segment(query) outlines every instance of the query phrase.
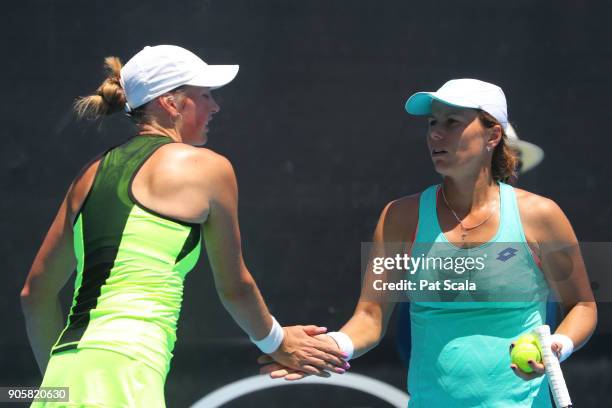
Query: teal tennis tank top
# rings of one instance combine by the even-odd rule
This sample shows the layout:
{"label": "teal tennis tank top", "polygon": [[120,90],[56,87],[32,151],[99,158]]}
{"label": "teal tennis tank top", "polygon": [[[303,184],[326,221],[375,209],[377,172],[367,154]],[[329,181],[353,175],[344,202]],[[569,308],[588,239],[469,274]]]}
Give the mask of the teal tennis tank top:
{"label": "teal tennis tank top", "polygon": [[[440,185],[431,186],[421,194],[418,224],[412,255],[433,258],[460,257],[485,260],[483,270],[473,269],[458,276],[456,272],[434,271],[421,268],[416,271],[418,279],[468,281],[478,286],[478,290],[471,293],[467,290],[463,292],[441,291],[439,301],[412,299],[410,307],[412,346],[407,387],[411,396],[409,408],[514,407],[551,407],[546,376],[529,381],[518,378],[510,369],[509,347],[511,342],[521,335],[544,323],[549,289],[542,272],[536,263],[524,236],[514,188],[500,182],[500,219],[498,231],[492,240],[475,248],[461,249],[449,242],[441,230],[436,211],[436,203]],[[512,297],[505,301],[502,294],[517,288]]]}
{"label": "teal tennis tank top", "polygon": [[147,159],[160,147],[174,141],[164,136],[147,135],[134,137],[127,142],[108,151],[101,160],[92,186],[76,218],[74,226],[74,247],[77,260],[77,268],[73,300],[66,326],[52,349],[52,354],[71,349],[93,348],[110,350],[141,360],[165,377],[168,371],[176,338],[176,329],[182,301],[184,278],[197,262],[200,251],[200,225],[173,219],[156,213],[139,204],[132,194],[131,185],[135,175]]}

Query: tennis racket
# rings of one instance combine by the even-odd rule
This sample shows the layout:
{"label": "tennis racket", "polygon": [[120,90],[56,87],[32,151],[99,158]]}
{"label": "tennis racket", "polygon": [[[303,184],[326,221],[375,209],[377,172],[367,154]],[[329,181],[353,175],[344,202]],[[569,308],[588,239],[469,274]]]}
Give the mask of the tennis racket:
{"label": "tennis racket", "polygon": [[553,352],[551,348],[552,340],[551,341],[550,327],[547,325],[543,325],[536,328],[534,332],[541,346],[543,363],[545,367],[545,372],[547,376],[554,400],[557,408],[571,408],[572,406],[571,400],[569,394],[557,356]]}

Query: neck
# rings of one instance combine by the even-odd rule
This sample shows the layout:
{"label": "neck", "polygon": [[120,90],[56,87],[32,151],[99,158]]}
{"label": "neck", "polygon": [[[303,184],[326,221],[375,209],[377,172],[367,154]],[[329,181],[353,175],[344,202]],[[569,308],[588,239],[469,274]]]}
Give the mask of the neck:
{"label": "neck", "polygon": [[166,128],[159,125],[155,123],[146,123],[148,124],[143,124],[139,126],[138,135],[151,134],[157,134],[167,136],[174,140],[178,142],[182,142],[182,138],[176,129]]}
{"label": "neck", "polygon": [[493,179],[489,171],[483,170],[477,174],[462,176],[463,177],[448,176],[444,177],[443,185],[445,196],[449,203],[456,212],[464,216],[475,210],[490,206],[491,201],[494,200],[498,193],[497,183]]}

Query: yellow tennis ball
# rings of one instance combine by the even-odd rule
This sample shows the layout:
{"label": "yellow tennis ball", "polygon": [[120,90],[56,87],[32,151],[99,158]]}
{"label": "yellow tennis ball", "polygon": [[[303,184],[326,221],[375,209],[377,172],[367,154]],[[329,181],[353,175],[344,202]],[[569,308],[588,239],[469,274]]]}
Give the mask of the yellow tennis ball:
{"label": "yellow tennis ball", "polygon": [[536,347],[540,348],[539,342],[538,341],[535,335],[529,333],[521,336],[515,341],[515,344],[527,343],[531,344],[536,345]]}
{"label": "yellow tennis ball", "polygon": [[520,369],[526,373],[530,373],[534,370],[529,366],[528,361],[531,360],[540,363],[542,362],[541,349],[536,337],[531,334],[526,334],[517,339],[511,353],[511,359],[512,363],[516,364]]}

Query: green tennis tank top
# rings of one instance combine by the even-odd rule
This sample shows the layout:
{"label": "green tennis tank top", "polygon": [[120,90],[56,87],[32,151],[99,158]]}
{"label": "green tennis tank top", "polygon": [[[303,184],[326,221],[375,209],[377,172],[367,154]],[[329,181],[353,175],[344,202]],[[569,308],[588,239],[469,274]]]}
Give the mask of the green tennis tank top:
{"label": "green tennis tank top", "polygon": [[200,224],[188,223],[158,214],[139,203],[132,194],[131,185],[135,175],[147,159],[160,147],[173,141],[168,137],[152,135],[135,136],[127,142],[108,151],[101,160],[92,186],[75,221],[74,228],[74,247],[77,260],[77,267],[73,300],[66,326],[52,349],[52,354],[69,349],[93,348],[111,350],[140,360],[156,370],[165,377],[168,371],[176,338],[176,330],[183,294],[183,283],[186,275],[196,264],[200,251]]}
{"label": "green tennis tank top", "polygon": [[551,407],[546,377],[540,377],[530,381],[521,380],[510,369],[509,345],[514,339],[542,324],[546,318],[546,300],[549,294],[548,285],[526,241],[520,218],[515,191],[510,185],[499,183],[500,199],[500,220],[497,234],[488,242],[475,248],[461,249],[449,242],[440,228],[436,208],[439,185],[433,185],[421,194],[417,232],[413,248],[413,256],[440,257],[458,257],[480,259],[486,267],[480,270],[473,268],[460,274],[453,271],[418,269],[416,277],[431,280],[452,279],[459,282],[466,280],[475,284],[479,290],[455,293],[441,291],[439,301],[412,299],[410,306],[412,341],[412,351],[409,365],[408,388],[411,395],[409,408],[490,407],[532,407],[545,408]]}

